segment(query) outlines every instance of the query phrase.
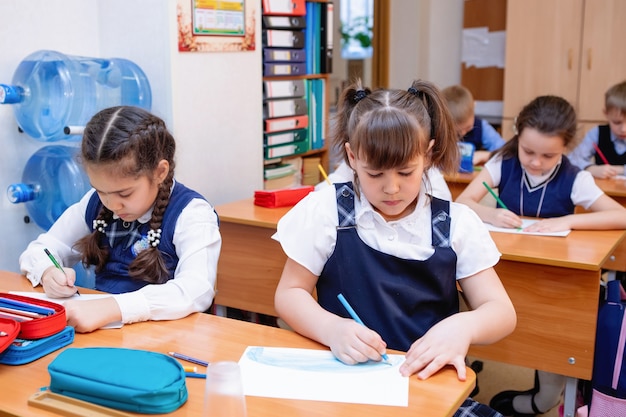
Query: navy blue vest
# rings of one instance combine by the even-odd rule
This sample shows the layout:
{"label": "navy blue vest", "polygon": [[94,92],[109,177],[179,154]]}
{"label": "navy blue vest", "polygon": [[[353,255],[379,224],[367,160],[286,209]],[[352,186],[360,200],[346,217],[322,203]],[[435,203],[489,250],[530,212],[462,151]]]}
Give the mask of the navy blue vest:
{"label": "navy blue vest", "polygon": [[[614,144],[611,140],[610,135],[610,129],[609,125],[601,125],[597,128],[599,129],[599,134],[598,147],[603,154],[611,165],[626,165],[626,153],[619,155],[615,150]],[[597,152],[594,153],[595,161],[596,165],[602,165],[606,163],[602,159]]]}
{"label": "navy blue vest", "polygon": [[[499,189],[499,197],[509,210],[519,215],[542,218],[560,217],[565,215],[574,213],[575,207],[571,199],[571,194],[574,181],[580,169],[570,163],[566,156],[564,155],[560,166],[547,181],[548,183],[544,192],[543,186],[545,182],[529,190],[526,182],[522,188],[523,173],[518,157],[513,157],[502,161],[501,178]],[[520,206],[520,192],[523,193],[523,211]],[[537,212],[541,204],[540,213]]]}
{"label": "navy blue vest", "polygon": [[474,124],[473,128],[469,131],[466,134],[462,139],[463,142],[468,142],[474,144],[475,150],[483,150],[484,148],[482,140],[482,121],[479,117],[475,117]]}
{"label": "navy blue vest", "polygon": [[319,305],[332,313],[348,318],[348,313],[336,297],[341,292],[363,321],[365,325],[379,333],[390,349],[407,351],[413,342],[424,335],[437,322],[459,311],[456,277],[456,255],[450,246],[449,232],[450,228],[449,202],[432,197],[432,236],[435,253],[428,259],[423,261],[403,259],[375,250],[363,242],[357,234],[354,213],[354,193],[351,183],[335,184],[337,192],[338,216],[337,240],[335,250],[327,262],[320,276],[316,287]]}
{"label": "navy blue vest", "polygon": [[[95,286],[97,290],[115,294],[130,292],[139,289],[149,283],[145,281],[131,278],[128,273],[128,266],[135,258],[132,244],[128,245],[123,241],[109,249],[109,258],[103,270],[96,274]],[[160,242],[158,246],[169,272],[169,279],[172,279],[179,260],[173,242],[174,228],[179,215],[192,199],[197,198],[205,199],[198,193],[189,189],[180,183],[176,182],[167,207],[164,213],[161,229],[162,229]],[[89,228],[93,232],[93,221],[100,211],[102,204],[97,193],[93,193],[86,210],[85,219]],[[149,223],[145,223],[139,227],[140,236],[146,236],[149,229]],[[109,239],[103,235],[101,239],[104,244],[109,245]]]}

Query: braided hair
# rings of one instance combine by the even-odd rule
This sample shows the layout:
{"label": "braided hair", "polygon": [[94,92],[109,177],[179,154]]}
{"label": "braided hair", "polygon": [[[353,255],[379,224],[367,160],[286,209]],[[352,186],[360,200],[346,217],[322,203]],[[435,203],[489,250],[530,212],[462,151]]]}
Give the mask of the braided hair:
{"label": "braided hair", "polygon": [[[145,174],[150,178],[162,159],[169,163],[169,172],[159,187],[148,227],[155,231],[160,229],[165,211],[169,202],[170,192],[174,179],[174,170],[175,140],[167,129],[163,120],[141,108],[129,106],[120,106],[105,109],[96,114],[86,125],[81,146],[81,159],[85,166],[110,164],[120,176],[137,177]],[[139,279],[152,283],[162,283],[168,280],[169,274],[161,254],[157,247],[151,246],[139,253],[129,266],[129,274],[132,278]],[[82,262],[86,265],[95,265],[97,273],[103,269],[109,257],[109,251],[102,233],[97,227],[93,232],[76,242],[76,249],[82,253]],[[113,212],[102,205],[96,219],[110,224],[113,220]]]}

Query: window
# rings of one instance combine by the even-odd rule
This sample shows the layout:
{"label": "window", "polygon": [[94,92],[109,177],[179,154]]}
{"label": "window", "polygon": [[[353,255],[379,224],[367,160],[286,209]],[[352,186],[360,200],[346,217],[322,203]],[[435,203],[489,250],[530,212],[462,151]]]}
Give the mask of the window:
{"label": "window", "polygon": [[341,53],[343,59],[363,59],[372,57],[372,39],[373,17],[373,0],[341,0],[340,7],[340,16],[341,24],[340,28],[341,36]]}

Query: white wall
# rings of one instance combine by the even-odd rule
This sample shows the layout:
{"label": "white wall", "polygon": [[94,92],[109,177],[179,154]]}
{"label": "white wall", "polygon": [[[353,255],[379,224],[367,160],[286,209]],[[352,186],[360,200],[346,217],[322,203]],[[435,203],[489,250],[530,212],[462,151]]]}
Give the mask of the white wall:
{"label": "white wall", "polygon": [[[197,190],[215,204],[250,197],[254,190],[262,187],[262,98],[260,36],[255,52],[179,53],[177,47],[176,0],[1,0],[0,14],[3,18],[0,35],[0,82],[9,83],[18,64],[25,56],[39,49],[54,49],[69,55],[128,58],[138,64],[146,73],[151,83],[153,96],[153,112],[164,119],[177,140],[177,179]],[[42,230],[33,223],[25,224],[23,218],[28,214],[25,205],[12,205],[3,194],[8,185],[21,179],[23,166],[33,152],[45,144],[18,132],[11,105],[0,105],[0,139],[4,144],[0,160],[0,269],[18,271],[18,255]],[[260,19],[256,18],[257,34],[260,30]]]}
{"label": "white wall", "polygon": [[392,0],[391,4],[390,63],[389,86],[393,88],[407,88],[412,80],[418,78],[429,80],[441,88],[460,82],[461,74],[461,48],[464,0]]}

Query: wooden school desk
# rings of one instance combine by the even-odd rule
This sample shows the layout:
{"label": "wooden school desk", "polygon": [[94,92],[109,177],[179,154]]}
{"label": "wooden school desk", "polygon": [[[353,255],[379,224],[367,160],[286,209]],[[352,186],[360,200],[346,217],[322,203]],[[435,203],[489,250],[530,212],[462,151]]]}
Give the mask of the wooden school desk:
{"label": "wooden school desk", "polygon": [[[325,347],[294,332],[282,329],[205,314],[195,313],[181,320],[143,322],[125,326],[120,329],[100,330],[87,334],[76,334],[72,347],[108,346],[147,350],[161,352],[176,351],[211,362],[225,360],[238,361],[245,349],[250,345],[321,349]],[[414,376],[410,378],[409,407],[397,407],[256,397],[246,396],[248,417],[301,416],[360,416],[364,417],[385,416],[452,416],[474,387],[476,374],[468,367],[467,381],[462,382],[457,379],[456,371],[451,368],[447,368],[423,382]],[[29,364],[17,366],[0,365],[0,415],[35,416],[49,416],[58,415],[26,404],[29,396],[49,384],[48,366],[59,350]],[[205,380],[190,378],[186,380],[190,398],[179,410],[165,415],[197,417],[201,415]],[[18,274],[0,271],[0,292],[34,290],[24,277]]]}
{"label": "wooden school desk", "polygon": [[276,231],[277,221],[292,207],[266,208],[254,205],[253,198],[243,200],[217,206],[215,208],[220,220],[220,231],[222,238],[222,245],[217,272],[217,293],[215,299],[216,304],[269,315],[277,316],[274,306],[274,293],[287,258],[278,242],[270,238]]}
{"label": "wooden school desk", "polygon": [[[518,322],[515,332],[496,344],[470,348],[470,354],[477,357],[560,374],[573,378],[591,379],[601,268],[617,270],[626,262],[619,245],[624,241],[624,231],[572,231],[566,238],[492,233],[493,238],[502,255],[496,269],[517,311]],[[273,295],[286,258],[278,243],[270,239],[276,228],[276,223],[289,208],[267,209],[254,206],[252,198],[223,205],[216,208],[220,216],[223,245],[218,268],[218,291],[216,302],[231,306],[269,314],[273,311]],[[574,407],[571,387],[567,396],[567,408]],[[567,387],[575,386],[575,380],[571,379]],[[472,180],[459,177],[458,183]],[[221,288],[228,293],[220,298]]]}

